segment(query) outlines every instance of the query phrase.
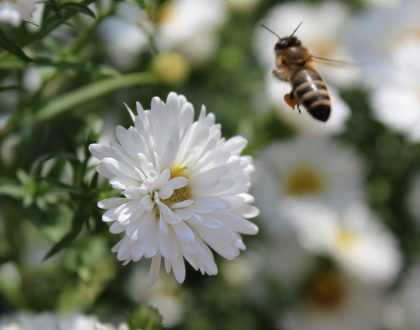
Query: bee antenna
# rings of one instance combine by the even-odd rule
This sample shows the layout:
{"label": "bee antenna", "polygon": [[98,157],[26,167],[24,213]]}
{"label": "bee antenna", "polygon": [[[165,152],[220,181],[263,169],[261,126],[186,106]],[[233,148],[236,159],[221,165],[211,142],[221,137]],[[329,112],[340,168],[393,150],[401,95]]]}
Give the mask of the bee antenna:
{"label": "bee antenna", "polygon": [[259,25],[273,34],[280,39],[282,38],[276,33],[272,30],[263,24],[261,24]]}
{"label": "bee antenna", "polygon": [[300,22],[298,25],[289,37],[288,39],[290,40],[294,35],[303,23],[304,22]]}

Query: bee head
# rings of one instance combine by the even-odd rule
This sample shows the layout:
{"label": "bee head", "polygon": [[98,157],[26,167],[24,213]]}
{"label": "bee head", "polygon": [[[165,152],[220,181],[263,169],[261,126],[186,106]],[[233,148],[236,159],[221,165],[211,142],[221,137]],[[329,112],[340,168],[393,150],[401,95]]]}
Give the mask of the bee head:
{"label": "bee head", "polygon": [[291,37],[280,38],[278,42],[276,43],[274,48],[277,52],[277,50],[282,50],[286,49],[290,47],[299,46],[301,45],[301,43],[299,39],[293,36]]}

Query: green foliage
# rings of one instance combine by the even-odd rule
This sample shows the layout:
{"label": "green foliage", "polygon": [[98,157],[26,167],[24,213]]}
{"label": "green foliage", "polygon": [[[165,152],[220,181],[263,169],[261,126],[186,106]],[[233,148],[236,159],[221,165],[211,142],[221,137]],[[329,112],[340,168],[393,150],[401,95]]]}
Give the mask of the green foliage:
{"label": "green foliage", "polygon": [[128,322],[129,328],[131,330],[158,330],[162,329],[162,317],[159,312],[157,308],[155,308],[148,306],[140,306],[131,312]]}

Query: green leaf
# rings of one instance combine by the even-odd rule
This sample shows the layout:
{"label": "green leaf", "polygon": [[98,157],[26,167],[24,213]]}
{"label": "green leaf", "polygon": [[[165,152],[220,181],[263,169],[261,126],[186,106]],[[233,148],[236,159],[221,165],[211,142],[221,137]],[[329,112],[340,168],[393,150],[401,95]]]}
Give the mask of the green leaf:
{"label": "green leaf", "polygon": [[158,330],[162,329],[162,317],[157,308],[148,306],[140,306],[132,312],[129,318],[128,323],[130,330]]}
{"label": "green leaf", "polygon": [[18,58],[24,62],[28,62],[26,63],[32,62],[32,59],[25,54],[23,50],[10,39],[0,30],[0,47],[4,49]]}
{"label": "green leaf", "polygon": [[68,2],[61,5],[60,8],[64,9],[73,10],[84,14],[93,18],[95,18],[96,17],[94,12],[87,6],[83,4],[74,2]]}
{"label": "green leaf", "polygon": [[42,26],[38,33],[34,35],[34,39],[37,40],[41,39],[47,35],[60,25],[64,23],[65,22],[62,18],[56,17],[49,17]]}
{"label": "green leaf", "polygon": [[0,195],[6,196],[18,199],[22,199],[23,198],[25,194],[22,185],[14,181],[0,178]]}
{"label": "green leaf", "polygon": [[47,259],[71,244],[77,237],[82,229],[83,225],[85,221],[89,217],[89,213],[90,205],[88,203],[83,207],[79,207],[75,213],[72,220],[72,226],[69,232],[56,243],[49,251],[44,258],[45,261]]}
{"label": "green leaf", "polygon": [[70,92],[64,95],[58,96],[34,114],[27,117],[21,121],[21,124],[28,125],[41,122],[52,118],[64,112],[75,108],[79,105],[90,100],[101,96],[107,94],[112,91],[132,86],[141,85],[158,81],[156,77],[153,73],[134,73],[110,78],[98,81]]}

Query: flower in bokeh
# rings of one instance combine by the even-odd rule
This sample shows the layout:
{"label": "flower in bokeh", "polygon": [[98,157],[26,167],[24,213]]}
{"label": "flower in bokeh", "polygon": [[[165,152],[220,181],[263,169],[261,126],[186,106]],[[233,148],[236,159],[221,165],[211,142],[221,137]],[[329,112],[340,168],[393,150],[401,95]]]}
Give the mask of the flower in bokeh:
{"label": "flower in bokeh", "polygon": [[9,24],[16,27],[20,25],[23,20],[29,19],[31,14],[35,9],[35,4],[33,0],[15,0],[17,1],[9,0],[2,0],[0,3],[0,23]]}
{"label": "flower in bokeh", "polygon": [[206,60],[213,54],[217,47],[218,41],[216,30],[225,22],[227,14],[225,4],[223,0],[175,0],[165,2],[159,9],[157,23],[157,28],[156,41],[158,48],[162,50],[175,49],[181,52],[193,63],[201,63]]}
{"label": "flower in bokeh", "polygon": [[140,27],[138,21],[146,21],[146,13],[134,5],[126,2],[120,2],[118,5],[118,14],[107,18],[100,26],[98,30],[99,34],[103,40],[107,54],[117,66],[124,69],[128,69],[137,64],[136,60],[139,55],[148,45],[149,41],[147,35]]}
{"label": "flower in bokeh", "polygon": [[302,291],[302,301],[295,307],[286,312],[284,316],[280,321],[283,330],[352,330],[356,329],[371,330],[379,329],[381,305],[382,290],[374,286],[370,286],[350,278],[343,273],[333,269],[326,269],[314,274],[307,282]]}
{"label": "flower in bokeh", "polygon": [[[350,52],[343,46],[341,31],[344,23],[347,19],[348,12],[346,7],[337,2],[327,2],[317,6],[300,3],[291,3],[278,5],[272,8],[261,22],[281,36],[288,36],[302,20],[304,23],[296,33],[297,36],[312,54],[327,58],[351,61]],[[270,75],[267,79],[266,86],[268,96],[271,103],[278,111],[279,116],[291,127],[304,134],[325,134],[338,133],[344,130],[346,121],[350,114],[348,107],[335,90],[333,85],[347,85],[355,80],[358,70],[354,68],[348,69],[340,68],[325,65],[317,69],[325,77],[331,96],[332,109],[331,118],[325,123],[315,121],[304,109],[300,115],[298,111],[294,111],[283,101],[283,96],[291,91],[290,83],[282,82]],[[258,25],[256,33],[256,48],[258,57],[266,70],[270,73],[274,66],[274,54],[273,47],[278,38]],[[319,25],[319,17],[324,21]]]}
{"label": "flower in bokeh", "polygon": [[365,282],[380,285],[388,285],[397,275],[401,267],[401,255],[394,237],[380,222],[364,204],[357,203],[351,204],[343,212],[338,212],[326,206],[309,203],[290,204],[288,211],[294,215],[292,224],[296,230],[301,245],[313,253],[330,257],[347,273]]}
{"label": "flower in bokeh", "polygon": [[162,322],[165,327],[173,327],[179,324],[184,318],[186,310],[186,293],[177,283],[173,277],[168,275],[160,276],[154,286],[149,286],[147,275],[148,271],[145,265],[137,265],[131,273],[126,284],[127,295],[137,304],[143,304],[157,308],[162,317]]}
{"label": "flower in bokeh", "polygon": [[217,125],[213,114],[207,114],[204,105],[197,121],[193,121],[194,108],[184,97],[170,92],[166,103],[157,98],[152,99],[151,110],[145,110],[137,103],[138,116],[130,112],[135,125],[127,129],[117,126],[117,141],[112,142],[110,147],[97,144],[90,145],[89,149],[102,163],[96,168],[100,174],[108,178],[113,187],[121,191],[123,197],[106,199],[99,202],[99,207],[107,210],[102,217],[104,222],[113,222],[110,228],[111,233],[124,233],[123,238],[113,247],[118,259],[126,263],[144,258],[152,259],[149,276],[151,282],[157,281],[162,257],[167,272],[173,271],[177,282],[183,282],[185,277],[185,260],[196,270],[212,275],[217,274],[217,266],[209,247],[228,260],[234,260],[245,247],[240,234],[254,234],[258,232],[257,226],[245,219],[258,215],[258,210],[251,205],[253,198],[248,192],[250,185],[250,175],[254,168],[250,157],[239,156],[247,141],[239,136],[226,140],[221,137],[221,126]]}
{"label": "flower in bokeh", "polygon": [[[395,131],[405,134],[411,141],[420,141],[420,98],[419,94],[420,84],[420,65],[418,60],[420,56],[420,41],[419,37],[420,25],[418,14],[420,10],[420,3],[416,1],[401,1],[397,4],[382,8],[377,8],[366,13],[356,20],[350,33],[355,37],[351,39],[355,55],[359,57],[360,62],[368,64],[362,67],[365,71],[364,77],[371,90],[371,99],[375,117],[380,121]],[[389,24],[392,19],[393,24]]]}
{"label": "flower in bokeh", "polygon": [[293,202],[310,201],[338,208],[343,208],[352,200],[364,200],[363,177],[361,162],[356,153],[351,149],[325,138],[313,138],[301,136],[287,141],[275,143],[262,150],[256,159],[256,179],[254,185],[254,191],[257,201],[262,213],[262,224],[269,228],[268,232],[276,234],[285,230],[288,226],[286,219],[290,220],[289,204]]}
{"label": "flower in bokeh", "polygon": [[15,315],[7,316],[0,319],[0,328],[6,330],[29,330],[27,329],[36,330],[58,329],[69,330],[128,330],[128,326],[123,323],[116,327],[110,324],[105,324],[100,322],[94,317],[77,314],[73,314],[61,316],[59,315],[47,313],[37,314],[32,315],[32,314],[21,313]]}

